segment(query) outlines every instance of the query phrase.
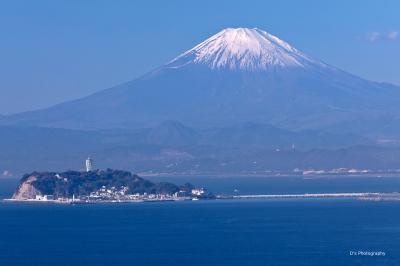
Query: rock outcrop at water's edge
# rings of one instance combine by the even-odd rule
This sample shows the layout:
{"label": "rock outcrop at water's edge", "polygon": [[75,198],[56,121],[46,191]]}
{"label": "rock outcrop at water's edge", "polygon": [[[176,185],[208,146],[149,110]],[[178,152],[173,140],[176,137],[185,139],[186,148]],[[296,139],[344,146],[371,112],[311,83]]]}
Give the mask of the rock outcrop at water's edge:
{"label": "rock outcrop at water's edge", "polygon": [[37,181],[37,177],[33,175],[31,175],[23,182],[21,182],[17,190],[14,194],[12,198],[16,200],[33,199],[38,195],[41,195],[40,191],[37,189],[35,187],[32,183],[35,183],[33,182]]}

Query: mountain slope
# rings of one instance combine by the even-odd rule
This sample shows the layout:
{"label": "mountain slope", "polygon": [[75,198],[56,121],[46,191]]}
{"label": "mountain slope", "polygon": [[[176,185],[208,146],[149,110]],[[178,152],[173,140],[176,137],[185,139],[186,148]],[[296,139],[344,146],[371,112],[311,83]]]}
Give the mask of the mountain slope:
{"label": "mountain slope", "polygon": [[[238,28],[223,30],[159,68],[135,80],[75,101],[68,102],[43,110],[19,114],[0,119],[2,125],[42,126],[81,129],[136,128],[153,126],[168,120],[175,120],[193,127],[207,127],[226,126],[246,122],[269,124],[292,130],[309,129],[339,128],[339,132],[376,133],[376,129],[390,125],[392,135],[400,136],[400,132],[392,130],[400,127],[393,126],[400,116],[400,111],[397,104],[400,97],[400,89],[392,85],[367,81],[330,66],[301,52],[287,43],[272,35],[257,29]],[[354,121],[365,121],[361,127]]]}

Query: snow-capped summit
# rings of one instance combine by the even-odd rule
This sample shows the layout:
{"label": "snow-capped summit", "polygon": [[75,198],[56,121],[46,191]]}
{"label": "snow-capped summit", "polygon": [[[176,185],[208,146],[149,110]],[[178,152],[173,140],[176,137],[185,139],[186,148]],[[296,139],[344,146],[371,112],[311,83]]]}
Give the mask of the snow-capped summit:
{"label": "snow-capped summit", "polygon": [[256,71],[269,70],[275,68],[302,67],[302,68],[314,65],[323,65],[325,64],[311,58],[275,36],[256,28],[252,29],[246,28],[227,28],[214,35],[193,48],[180,55],[167,64],[167,67],[176,68],[192,64],[198,64],[205,65],[212,69],[222,69],[239,70]]}

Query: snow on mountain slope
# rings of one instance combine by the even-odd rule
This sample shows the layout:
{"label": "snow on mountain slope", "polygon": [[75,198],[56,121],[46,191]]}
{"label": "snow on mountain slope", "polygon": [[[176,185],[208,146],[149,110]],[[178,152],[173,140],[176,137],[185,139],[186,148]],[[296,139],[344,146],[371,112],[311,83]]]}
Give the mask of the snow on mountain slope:
{"label": "snow on mountain slope", "polygon": [[306,55],[275,36],[256,28],[252,29],[244,28],[229,28],[223,30],[186,52],[182,54],[167,64],[167,67],[178,68],[190,64],[198,64],[205,65],[212,69],[226,69],[235,70],[258,71],[267,70],[278,67],[282,68],[295,67],[305,68],[316,65],[321,66],[326,66],[326,65]]}

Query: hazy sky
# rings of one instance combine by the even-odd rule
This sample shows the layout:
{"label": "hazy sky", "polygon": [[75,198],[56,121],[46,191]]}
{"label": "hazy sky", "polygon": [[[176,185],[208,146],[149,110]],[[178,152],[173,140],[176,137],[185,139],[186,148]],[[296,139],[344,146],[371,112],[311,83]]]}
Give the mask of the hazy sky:
{"label": "hazy sky", "polygon": [[400,84],[400,1],[281,1],[236,1],[232,0],[226,1],[170,1],[121,1],[84,1],[0,0],[0,115],[45,107],[67,100],[87,95],[132,79],[166,62],[215,33],[226,27],[257,27],[276,35],[301,50],[330,64],[371,80],[384,81]]}

